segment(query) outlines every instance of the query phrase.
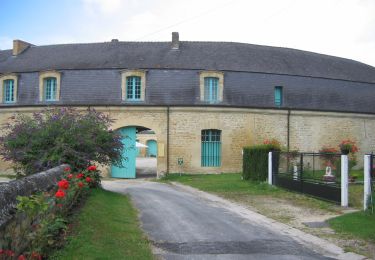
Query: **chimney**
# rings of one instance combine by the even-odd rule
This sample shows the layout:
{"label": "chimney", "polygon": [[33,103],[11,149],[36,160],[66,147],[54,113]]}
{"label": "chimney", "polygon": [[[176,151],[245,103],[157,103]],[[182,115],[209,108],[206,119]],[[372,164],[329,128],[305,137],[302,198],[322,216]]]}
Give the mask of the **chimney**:
{"label": "chimney", "polygon": [[13,56],[16,56],[20,54],[28,48],[28,47],[33,46],[33,45],[24,41],[18,40],[13,40]]}
{"label": "chimney", "polygon": [[171,46],[173,50],[179,50],[179,33],[177,32],[172,32],[172,44]]}

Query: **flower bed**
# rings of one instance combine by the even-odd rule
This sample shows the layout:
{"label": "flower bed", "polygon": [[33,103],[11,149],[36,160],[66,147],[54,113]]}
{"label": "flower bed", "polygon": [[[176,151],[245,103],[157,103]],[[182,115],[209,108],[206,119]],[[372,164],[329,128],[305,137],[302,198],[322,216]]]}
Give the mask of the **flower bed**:
{"label": "flower bed", "polygon": [[100,180],[99,173],[93,164],[86,169],[80,172],[73,173],[69,167],[64,168],[64,172],[52,189],[34,194],[30,196],[17,196],[17,210],[10,221],[8,221],[0,237],[0,259],[43,259],[47,257],[51,251],[60,246],[64,239],[67,228],[67,217],[78,203],[89,194],[90,188],[94,188],[100,186]]}

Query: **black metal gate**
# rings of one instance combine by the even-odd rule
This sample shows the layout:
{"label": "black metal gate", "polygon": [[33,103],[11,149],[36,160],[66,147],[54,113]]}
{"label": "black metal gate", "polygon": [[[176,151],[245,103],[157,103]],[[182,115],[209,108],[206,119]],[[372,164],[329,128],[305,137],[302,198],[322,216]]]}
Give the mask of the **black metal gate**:
{"label": "black metal gate", "polygon": [[316,197],[337,203],[341,203],[341,159],[340,154],[328,153],[307,153],[285,152],[273,152],[272,156],[273,160],[272,166],[273,172],[273,184],[279,187]]}

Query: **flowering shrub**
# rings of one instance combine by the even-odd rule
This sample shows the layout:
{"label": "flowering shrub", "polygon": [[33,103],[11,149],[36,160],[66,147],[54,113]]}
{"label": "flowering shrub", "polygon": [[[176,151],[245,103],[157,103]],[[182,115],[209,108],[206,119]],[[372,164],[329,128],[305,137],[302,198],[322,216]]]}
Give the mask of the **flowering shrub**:
{"label": "flowering shrub", "polygon": [[347,140],[343,140],[339,145],[339,147],[342,153],[346,154],[350,153],[354,154],[358,152],[359,150],[359,149],[354,141],[352,141],[349,139]]}
{"label": "flowering shrub", "polygon": [[[85,112],[80,112],[71,108],[55,108],[53,109],[47,109],[39,113],[35,113],[31,116],[21,114],[11,118],[10,122],[1,129],[2,135],[0,139],[0,154],[5,160],[13,162],[16,172],[20,175],[27,175],[45,170],[65,163],[69,163],[74,171],[87,168],[91,164],[91,160],[106,165],[113,164],[121,166],[121,153],[123,146],[120,135],[109,130],[109,126],[114,122],[111,118],[90,108]],[[92,166],[94,172],[97,169]],[[70,168],[65,170],[69,172]]]}
{"label": "flowering shrub", "polygon": [[0,259],[41,259],[48,256],[49,252],[61,243],[61,238],[64,238],[64,234],[67,228],[67,222],[66,217],[75,205],[89,192],[90,188],[100,186],[100,181],[99,172],[95,165],[89,165],[87,168],[77,173],[73,172],[70,167],[65,168],[63,178],[56,183],[56,188],[51,191],[33,195],[29,197],[18,197],[17,199],[19,202],[17,206],[18,214],[26,214],[31,220],[31,232],[29,227],[25,229],[22,236],[30,241],[30,245],[27,251],[20,253],[17,248],[5,249],[0,249]]}
{"label": "flowering shrub", "polygon": [[265,140],[264,140],[263,144],[268,146],[270,150],[276,150],[280,151],[281,149],[281,145],[279,141],[275,139],[270,139],[272,140],[267,139]]}
{"label": "flowering shrub", "polygon": [[325,161],[325,165],[328,166],[336,168],[334,166],[336,162],[339,158],[337,155],[339,153],[337,149],[332,147],[322,147],[322,149],[318,152],[321,153],[322,153],[321,158]]}

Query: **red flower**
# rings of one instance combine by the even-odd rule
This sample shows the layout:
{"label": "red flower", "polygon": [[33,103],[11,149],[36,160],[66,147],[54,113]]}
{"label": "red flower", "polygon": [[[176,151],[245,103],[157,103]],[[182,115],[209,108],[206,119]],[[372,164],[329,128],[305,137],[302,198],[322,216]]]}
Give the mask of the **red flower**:
{"label": "red flower", "polygon": [[87,183],[91,182],[91,178],[90,177],[86,177],[86,182],[89,182]]}
{"label": "red flower", "polygon": [[80,188],[81,188],[85,185],[81,182],[78,182],[79,189]]}
{"label": "red flower", "polygon": [[20,255],[18,258],[18,260],[26,260],[26,257],[24,255]]}
{"label": "red flower", "polygon": [[74,178],[73,177],[73,174],[68,174],[67,178],[70,179]]}
{"label": "red flower", "polygon": [[5,252],[5,250],[1,249],[0,250],[0,255],[4,254]]}
{"label": "red flower", "polygon": [[70,172],[71,170],[71,168],[69,167],[65,167],[64,170],[66,172]]}
{"label": "red flower", "polygon": [[96,171],[97,167],[94,165],[92,165],[88,167],[87,170],[90,171]]}
{"label": "red flower", "polygon": [[69,188],[69,182],[65,179],[62,180],[58,182],[58,187],[61,189],[65,189],[65,190]]}
{"label": "red flower", "polygon": [[5,253],[7,256],[13,257],[14,256],[14,252],[11,250],[6,250]]}
{"label": "red flower", "polygon": [[84,176],[84,174],[83,173],[79,173],[77,176],[77,178],[83,178]]}
{"label": "red flower", "polygon": [[56,207],[62,208],[63,206],[64,205],[60,203],[55,205],[58,206]]}
{"label": "red flower", "polygon": [[56,199],[57,198],[61,198],[65,197],[65,192],[64,191],[59,189],[55,194]]}
{"label": "red flower", "polygon": [[31,254],[32,258],[32,259],[36,259],[41,260],[42,258],[42,256],[38,253],[36,252],[32,252],[32,256]]}

